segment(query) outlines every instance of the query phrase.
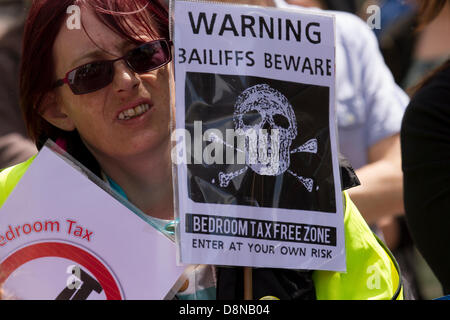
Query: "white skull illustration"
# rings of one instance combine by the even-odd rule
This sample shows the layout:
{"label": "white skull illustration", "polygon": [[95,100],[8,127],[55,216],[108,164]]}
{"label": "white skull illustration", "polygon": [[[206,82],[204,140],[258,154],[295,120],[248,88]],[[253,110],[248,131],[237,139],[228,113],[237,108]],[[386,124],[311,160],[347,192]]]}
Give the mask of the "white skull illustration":
{"label": "white skull illustration", "polygon": [[238,97],[234,107],[234,113],[233,120],[237,136],[244,136],[245,142],[246,164],[255,172],[260,175],[267,175],[274,176],[282,174],[290,167],[290,150],[292,142],[297,137],[297,125],[294,110],[286,97],[278,91],[265,84],[259,84],[246,89]]}

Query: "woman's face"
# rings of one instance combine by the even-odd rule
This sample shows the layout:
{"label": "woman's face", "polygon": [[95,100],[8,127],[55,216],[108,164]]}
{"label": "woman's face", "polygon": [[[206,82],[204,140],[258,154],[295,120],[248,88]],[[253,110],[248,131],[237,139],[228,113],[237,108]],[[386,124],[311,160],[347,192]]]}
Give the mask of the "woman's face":
{"label": "woman's face", "polygon": [[[58,109],[56,125],[62,129],[69,130],[77,129],[84,142],[97,159],[120,159],[125,160],[136,155],[143,155],[157,149],[170,141],[170,95],[169,84],[171,80],[170,65],[139,75],[130,70],[122,59],[114,63],[114,77],[112,82],[106,87],[91,93],[79,95],[74,95],[68,85],[55,89],[56,104]],[[68,71],[83,64],[99,60],[110,60],[125,55],[127,51],[137,47],[116,34],[98,20],[92,11],[81,7],[81,18],[83,22],[84,28],[70,30],[64,24],[55,41],[53,52],[55,62],[56,78],[63,78]],[[125,117],[136,112],[142,112],[138,106],[146,104],[150,106],[149,110],[135,117]],[[149,41],[154,40],[147,37]]]}

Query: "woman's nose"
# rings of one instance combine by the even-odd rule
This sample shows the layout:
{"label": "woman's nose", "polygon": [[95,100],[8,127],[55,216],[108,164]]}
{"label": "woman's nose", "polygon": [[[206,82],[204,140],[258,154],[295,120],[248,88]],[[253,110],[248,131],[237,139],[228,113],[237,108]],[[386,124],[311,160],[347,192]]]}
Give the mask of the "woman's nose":
{"label": "woman's nose", "polygon": [[113,82],[114,90],[119,93],[126,93],[132,91],[139,86],[140,80],[137,74],[132,70],[128,66],[122,59],[121,61],[117,61],[114,65],[115,70]]}

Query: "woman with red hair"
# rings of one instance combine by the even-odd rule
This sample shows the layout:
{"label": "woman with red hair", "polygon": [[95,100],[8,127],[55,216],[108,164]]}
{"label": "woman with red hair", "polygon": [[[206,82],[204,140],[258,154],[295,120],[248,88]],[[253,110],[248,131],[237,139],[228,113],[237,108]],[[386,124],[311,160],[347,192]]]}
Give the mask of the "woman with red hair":
{"label": "woman with red hair", "polygon": [[[33,1],[25,27],[23,53],[20,76],[21,105],[29,134],[40,146],[49,138],[64,146],[73,156],[98,175],[104,174],[121,186],[132,202],[143,211],[159,218],[172,218],[172,186],[169,180],[171,169],[170,158],[162,158],[161,154],[170,155],[170,125],[169,88],[171,77],[170,64],[171,56],[168,31],[168,16],[164,7],[157,1],[103,1],[66,0],[62,1]],[[72,4],[80,8],[81,29],[69,28],[72,16],[66,12]],[[162,54],[154,61],[143,59],[158,52]]]}

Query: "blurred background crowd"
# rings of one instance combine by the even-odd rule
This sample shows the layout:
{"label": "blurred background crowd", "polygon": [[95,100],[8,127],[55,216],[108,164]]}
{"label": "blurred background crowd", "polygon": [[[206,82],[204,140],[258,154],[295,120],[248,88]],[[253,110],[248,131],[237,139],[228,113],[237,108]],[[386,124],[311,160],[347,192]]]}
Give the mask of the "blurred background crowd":
{"label": "blurred background crowd", "polygon": [[[418,4],[413,0],[286,0],[290,5],[314,6],[337,11],[349,12],[375,27],[372,31],[384,61],[391,73],[396,84],[408,94],[412,93],[414,88],[429,73],[450,57],[450,11],[448,0],[444,9],[429,23],[419,28],[421,17],[417,13]],[[21,39],[28,0],[0,0],[0,169],[22,162],[37,152],[35,145],[28,138],[19,108],[18,75],[21,51]],[[433,299],[443,295],[441,285],[415,246],[403,215],[399,213],[383,217],[384,221],[368,219],[368,223],[380,232],[397,259],[408,284],[413,299]],[[238,0],[225,2],[241,2]],[[360,206],[364,208],[362,201]]]}

